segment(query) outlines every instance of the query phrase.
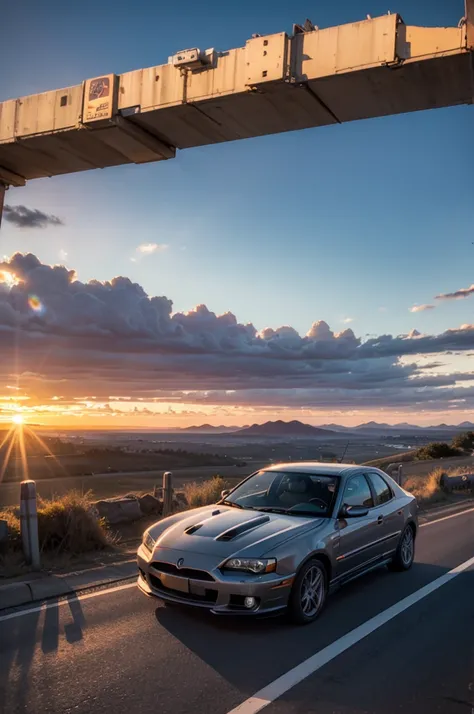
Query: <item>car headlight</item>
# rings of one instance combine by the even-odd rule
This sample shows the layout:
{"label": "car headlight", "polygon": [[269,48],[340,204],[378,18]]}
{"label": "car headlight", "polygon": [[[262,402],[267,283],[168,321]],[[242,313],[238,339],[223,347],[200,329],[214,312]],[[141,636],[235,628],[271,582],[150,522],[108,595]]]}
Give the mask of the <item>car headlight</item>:
{"label": "car headlight", "polygon": [[222,569],[227,570],[242,571],[257,574],[269,573],[275,571],[277,562],[275,558],[267,559],[241,558],[231,558],[223,564]]}
{"label": "car headlight", "polygon": [[151,553],[153,550],[156,541],[154,539],[149,531],[148,531],[144,533],[142,543],[145,548]]}

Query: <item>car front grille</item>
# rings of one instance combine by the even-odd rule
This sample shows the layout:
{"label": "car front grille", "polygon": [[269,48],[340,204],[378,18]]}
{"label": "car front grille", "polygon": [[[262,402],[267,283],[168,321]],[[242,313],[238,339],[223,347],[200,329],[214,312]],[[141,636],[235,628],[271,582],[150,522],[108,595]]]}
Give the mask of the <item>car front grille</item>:
{"label": "car front grille", "polygon": [[160,591],[164,594],[168,594],[187,601],[205,605],[212,605],[216,603],[218,594],[218,591],[213,589],[206,589],[201,593],[186,593],[166,587],[157,576],[149,574],[150,583],[155,590]]}
{"label": "car front grille", "polygon": [[178,568],[174,564],[162,562],[152,562],[150,567],[159,572],[174,575],[185,578],[202,581],[215,582],[215,580],[212,575],[205,571],[186,567]]}

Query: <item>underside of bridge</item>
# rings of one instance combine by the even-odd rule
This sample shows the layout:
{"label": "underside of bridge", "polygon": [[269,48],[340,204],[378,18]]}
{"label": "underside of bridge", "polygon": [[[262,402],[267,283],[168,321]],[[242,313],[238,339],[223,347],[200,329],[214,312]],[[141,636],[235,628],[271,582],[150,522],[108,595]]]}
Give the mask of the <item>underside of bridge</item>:
{"label": "underside of bridge", "polygon": [[119,75],[110,74],[86,80],[78,85],[0,103],[0,186],[23,186],[27,180],[130,163],[138,164],[174,158],[176,150],[270,134],[388,115],[472,103],[474,95],[474,0],[466,0],[466,15],[456,28],[409,27],[397,13],[326,29],[315,28],[308,20],[304,26],[294,26],[291,37],[285,33],[251,37],[243,47],[223,52],[195,48],[177,53],[164,64]]}

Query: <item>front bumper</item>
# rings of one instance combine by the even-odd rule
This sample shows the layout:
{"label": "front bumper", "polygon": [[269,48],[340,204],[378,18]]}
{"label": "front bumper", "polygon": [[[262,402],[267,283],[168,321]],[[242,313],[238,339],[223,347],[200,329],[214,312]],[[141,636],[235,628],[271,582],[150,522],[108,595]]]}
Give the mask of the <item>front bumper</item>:
{"label": "front bumper", "polygon": [[[206,580],[199,577],[182,577],[178,575],[162,572],[157,565],[157,561],[174,566],[179,555],[176,551],[166,554],[162,552],[153,556],[141,545],[137,557],[139,573],[137,583],[140,590],[148,596],[154,596],[166,602],[188,605],[205,609],[214,614],[243,615],[248,616],[273,613],[286,609],[294,576],[280,576],[275,573],[258,576],[242,573],[224,574],[217,569],[205,571]],[[244,597],[254,597],[257,601],[253,608],[245,608]]]}

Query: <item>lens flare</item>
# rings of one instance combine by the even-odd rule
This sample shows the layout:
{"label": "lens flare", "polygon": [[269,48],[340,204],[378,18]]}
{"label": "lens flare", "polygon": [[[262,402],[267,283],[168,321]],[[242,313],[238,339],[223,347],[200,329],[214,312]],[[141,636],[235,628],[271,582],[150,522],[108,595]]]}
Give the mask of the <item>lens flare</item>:
{"label": "lens flare", "polygon": [[35,295],[29,295],[28,300],[28,304],[31,310],[32,310],[36,313],[40,314],[44,312],[44,306],[40,299]]}

